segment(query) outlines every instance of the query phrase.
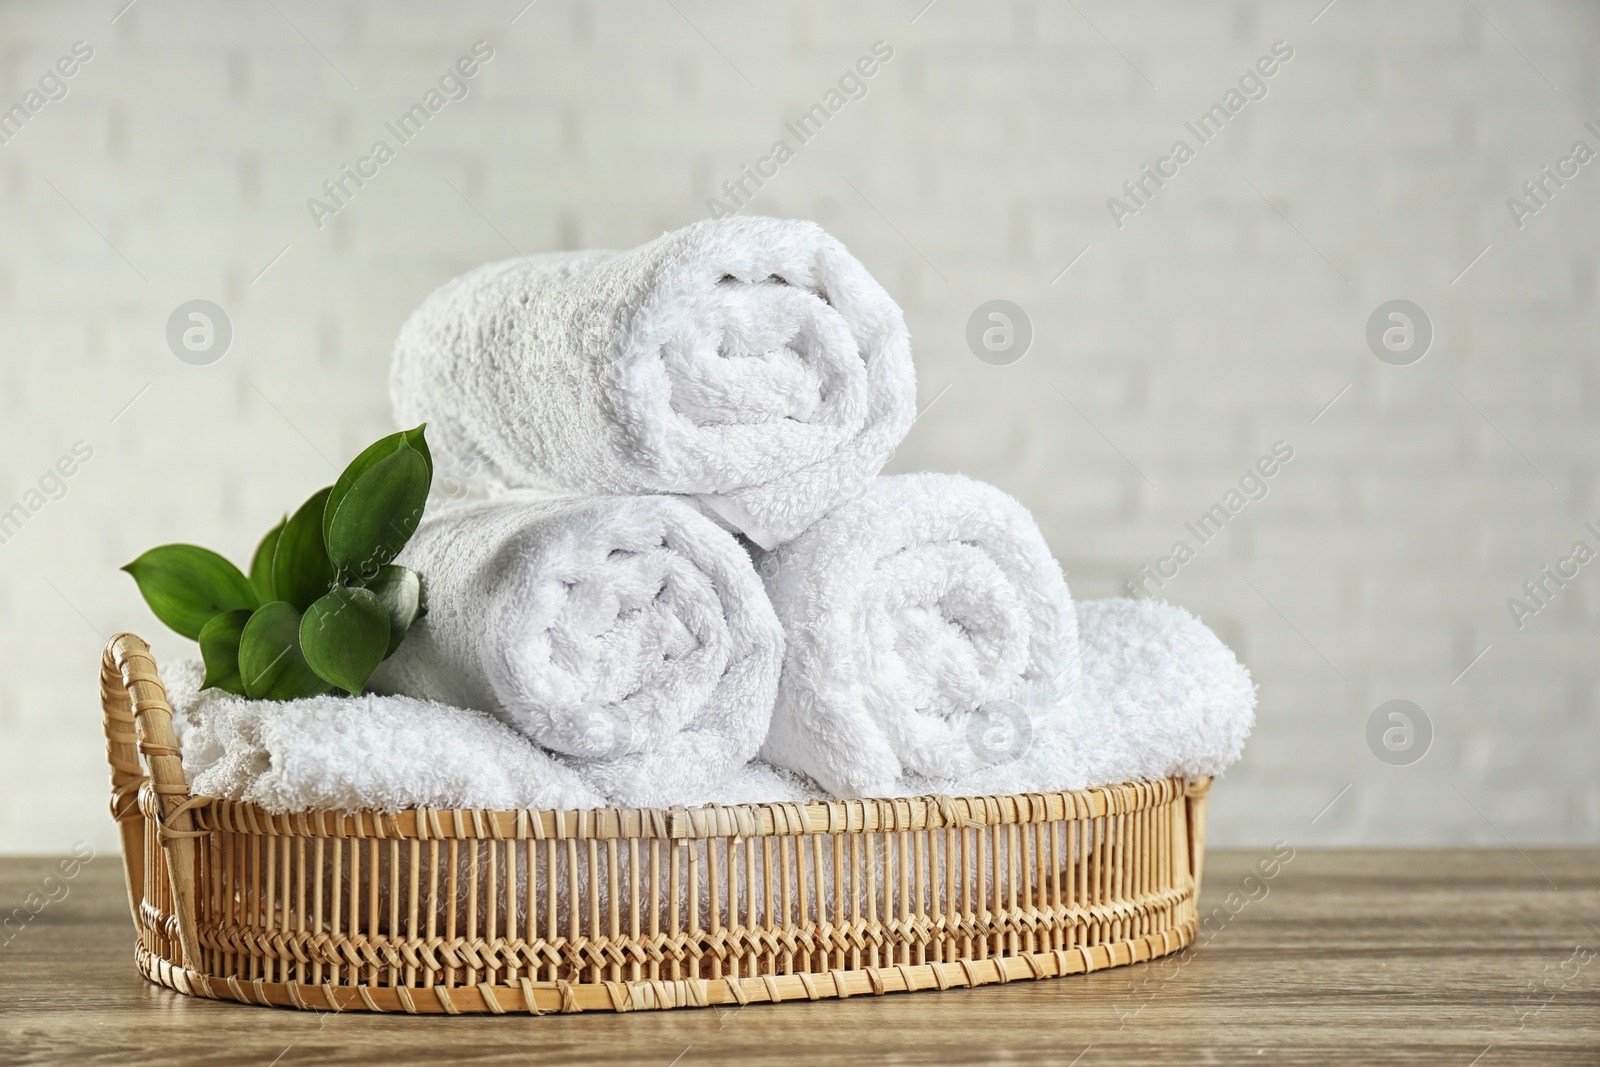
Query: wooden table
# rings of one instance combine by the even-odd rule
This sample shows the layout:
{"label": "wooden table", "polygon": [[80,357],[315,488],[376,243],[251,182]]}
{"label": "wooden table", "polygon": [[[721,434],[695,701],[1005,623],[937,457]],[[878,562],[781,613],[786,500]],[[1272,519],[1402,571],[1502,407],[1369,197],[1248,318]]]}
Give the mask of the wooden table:
{"label": "wooden table", "polygon": [[[313,1014],[191,999],[145,983],[132,969],[132,933],[117,858],[98,856],[23,928],[0,933],[0,1064],[235,1064],[282,1067],[312,1064],[447,1063],[693,1065],[830,1064],[1272,1064],[1414,1063],[1490,1067],[1506,1064],[1600,1064],[1600,851],[1515,851],[1301,851],[1268,883],[1241,881],[1264,852],[1212,852],[1208,858],[1202,912],[1221,907],[1192,956],[1057,980],[810,1004],[577,1016],[429,1017]],[[0,919],[41,887],[49,860],[0,859]]]}

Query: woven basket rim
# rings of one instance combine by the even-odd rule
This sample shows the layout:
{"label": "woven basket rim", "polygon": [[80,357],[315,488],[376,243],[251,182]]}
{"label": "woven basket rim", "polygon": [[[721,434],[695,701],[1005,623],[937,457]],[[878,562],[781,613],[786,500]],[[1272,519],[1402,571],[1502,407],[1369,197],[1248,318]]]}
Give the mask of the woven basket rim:
{"label": "woven basket rim", "polygon": [[[1035,823],[1067,818],[1092,818],[1136,811],[1182,796],[1200,796],[1210,789],[1210,780],[1174,777],[1073,790],[963,796],[928,794],[910,797],[688,805],[665,808],[503,809],[414,807],[395,811],[327,809],[272,813],[252,802],[189,794],[199,830],[223,829],[280,836],[439,840],[652,839],[673,840],[839,833],[886,832]],[[155,815],[157,795],[147,788],[141,795],[140,814]]]}

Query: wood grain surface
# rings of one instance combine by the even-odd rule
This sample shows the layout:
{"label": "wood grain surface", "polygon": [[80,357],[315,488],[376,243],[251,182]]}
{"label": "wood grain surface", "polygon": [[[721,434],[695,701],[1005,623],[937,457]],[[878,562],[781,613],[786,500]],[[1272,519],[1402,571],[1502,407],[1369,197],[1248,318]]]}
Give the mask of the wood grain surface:
{"label": "wood grain surface", "polygon": [[144,982],[133,970],[132,934],[117,856],[101,853],[68,881],[45,884],[53,859],[0,859],[0,921],[44,900],[36,917],[0,928],[0,1064],[216,1065],[447,1064],[812,1065],[1078,1064],[1438,1064],[1459,1067],[1600,1063],[1600,851],[1300,851],[1268,881],[1250,872],[1271,850],[1211,852],[1201,910],[1211,917],[1192,954],[1067,979],[833,1001],[616,1015],[416,1017],[302,1013],[187,998]]}

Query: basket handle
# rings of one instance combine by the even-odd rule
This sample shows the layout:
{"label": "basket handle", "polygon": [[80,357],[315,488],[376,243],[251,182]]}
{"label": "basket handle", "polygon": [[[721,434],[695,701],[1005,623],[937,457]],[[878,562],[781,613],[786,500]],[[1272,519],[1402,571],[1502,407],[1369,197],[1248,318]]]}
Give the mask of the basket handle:
{"label": "basket handle", "polygon": [[137,749],[137,729],[130,699],[115,657],[113,643],[108,643],[103,653],[100,674],[100,692],[111,777],[111,815],[118,825],[121,838],[124,873],[131,913],[136,929],[140,926],[140,906],[144,893],[144,820],[138,809],[138,791],[146,780]]}
{"label": "basket handle", "polygon": [[[172,711],[148,646],[139,636],[123,632],[109,639],[102,661],[102,694],[113,789],[113,813],[122,828],[125,870],[136,926],[140,921],[140,903],[144,895],[143,861],[145,824],[135,799],[148,779],[159,815],[155,824],[163,851],[173,895],[175,919],[186,968],[202,969],[196,919],[195,838],[201,833],[195,830],[189,786],[183,773],[181,748],[172,726]],[[142,755],[149,774],[139,774],[138,756]]]}
{"label": "basket handle", "polygon": [[1207,803],[1213,780],[1211,776],[1188,780],[1186,787],[1188,827],[1188,841],[1190,849],[1190,867],[1194,880],[1195,905],[1198,905],[1205,858],[1205,846],[1207,819]]}

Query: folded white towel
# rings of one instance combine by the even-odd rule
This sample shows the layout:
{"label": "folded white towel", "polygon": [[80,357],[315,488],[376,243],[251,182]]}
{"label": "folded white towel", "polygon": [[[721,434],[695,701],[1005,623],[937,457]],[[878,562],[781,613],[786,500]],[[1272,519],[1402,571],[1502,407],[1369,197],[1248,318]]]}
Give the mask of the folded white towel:
{"label": "folded white towel", "polygon": [[1117,598],[1079,603],[1076,608],[1081,686],[1071,715],[1042,714],[1030,706],[1014,707],[993,727],[1008,755],[961,777],[944,779],[909,775],[896,785],[898,796],[937,792],[959,795],[1067,790],[1139,780],[1219,775],[1238,758],[1254,720],[1255,688],[1247,670],[1211,630],[1185,609],[1162,602]]}
{"label": "folded white towel", "polygon": [[421,806],[445,808],[591,808],[605,802],[573,772],[485,713],[404,697],[326,695],[284,702],[247,700],[216,689],[199,691],[205,670],[199,660],[163,663],[161,670],[183,751],[185,771],[195,794],[255,803],[273,813],[314,809],[395,811]]}
{"label": "folded white towel", "polygon": [[806,777],[758,758],[737,769],[730,776],[716,783],[709,783],[705,794],[695,803],[709,805],[732,805],[801,802],[833,799],[828,792]]}
{"label": "folded white towel", "polygon": [[762,756],[774,763],[807,774],[838,796],[888,796],[902,790],[904,777],[955,780],[1019,754],[992,744],[988,716],[1027,718],[1033,735],[1059,729],[1079,688],[1077,621],[1065,580],[1028,511],[1000,490],[955,474],[911,474],[877,478],[856,498],[840,506],[790,543],[756,558],[787,640],[782,683]]}
{"label": "folded white towel", "polygon": [[1096,745],[1094,736],[1081,737],[1080,746],[1096,752],[1081,782],[1055,787],[1068,788],[1111,781],[1218,775],[1238,759],[1255,719],[1256,689],[1249,672],[1226,645],[1193,614],[1174,604],[1140,599],[1116,598],[1078,603],[1084,706],[1109,713],[1119,743],[1113,746]]}
{"label": "folded white towel", "polygon": [[396,342],[390,382],[394,410],[403,426],[427,421],[430,444],[445,470],[481,472],[490,482],[598,493],[688,495],[763,547],[786,541],[877,473],[914,420],[915,376],[902,312],[845,247],[812,222],[738,217],[695,223],[630,251],[547,254],[490,264],[444,284],[409,318]]}
{"label": "folded white towel", "polygon": [[664,806],[695,801],[755,754],[767,729],[781,661],[782,633],[747,556],[734,537],[684,501],[668,497],[555,498],[525,490],[429,510],[399,561],[423,574],[429,610],[372,679],[375,688],[489,711],[574,768],[602,797],[621,805]]}

